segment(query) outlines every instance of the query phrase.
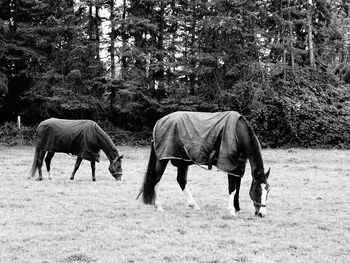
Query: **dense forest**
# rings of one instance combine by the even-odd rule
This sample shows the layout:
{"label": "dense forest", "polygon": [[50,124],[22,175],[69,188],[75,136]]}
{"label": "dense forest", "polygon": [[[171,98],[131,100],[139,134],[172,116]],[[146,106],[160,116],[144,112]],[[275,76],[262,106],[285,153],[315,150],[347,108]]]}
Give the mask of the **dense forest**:
{"label": "dense forest", "polygon": [[52,117],[93,119],[117,131],[126,131],[130,134],[150,132],[157,119],[175,110],[204,111],[218,111],[235,110],[246,116],[254,128],[263,146],[274,147],[288,146],[311,147],[350,147],[350,27],[349,0],[126,0],[0,0],[0,126],[0,138],[20,114],[24,126],[33,127],[45,118]]}

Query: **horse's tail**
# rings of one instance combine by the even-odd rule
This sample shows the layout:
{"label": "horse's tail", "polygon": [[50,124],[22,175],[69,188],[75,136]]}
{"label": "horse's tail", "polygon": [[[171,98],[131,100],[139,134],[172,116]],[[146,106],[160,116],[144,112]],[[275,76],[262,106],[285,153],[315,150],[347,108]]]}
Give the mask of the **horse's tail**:
{"label": "horse's tail", "polygon": [[37,162],[38,157],[39,149],[37,146],[35,150],[34,158],[31,170],[30,171],[29,176],[32,177],[34,176],[38,167]]}
{"label": "horse's tail", "polygon": [[145,204],[154,204],[155,198],[155,193],[154,188],[156,181],[156,171],[155,171],[157,159],[156,158],[153,141],[151,147],[151,151],[149,161],[145,175],[143,184],[138,197],[137,198],[142,194],[142,199]]}

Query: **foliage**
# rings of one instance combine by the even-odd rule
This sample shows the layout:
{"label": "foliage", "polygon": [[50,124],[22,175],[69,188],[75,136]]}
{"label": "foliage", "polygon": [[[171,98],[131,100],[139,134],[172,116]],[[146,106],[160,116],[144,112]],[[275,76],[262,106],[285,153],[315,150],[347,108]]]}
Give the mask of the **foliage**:
{"label": "foliage", "polygon": [[[136,0],[122,1],[101,1],[3,0],[0,5],[0,123],[12,121],[20,114],[25,123],[31,125],[51,116],[66,118],[87,118],[110,123],[130,136],[133,132],[149,134],[155,122],[164,115],[177,110],[202,111],[217,111],[236,110],[246,116],[252,123],[264,146],[276,147],[285,146],[301,146],[350,147],[349,138],[349,62],[350,57],[349,40],[349,7],[346,1],[314,0],[312,5],[300,0],[236,1],[213,0],[175,1]],[[106,30],[105,21],[110,22],[109,33],[102,35],[102,29]],[[315,57],[315,64],[311,62],[311,52]],[[108,61],[100,55],[106,52]],[[103,18],[104,11],[110,13]]]}
{"label": "foliage", "polygon": [[[13,146],[18,146],[35,145],[35,136],[36,126],[28,126],[22,124],[20,130],[14,122],[6,122],[0,126],[0,145]],[[134,131],[128,131],[120,128],[116,128],[114,125],[107,121],[97,123],[101,126],[101,127],[110,137],[116,145],[126,145],[145,146],[149,146],[152,131],[148,129],[136,132]]]}
{"label": "foliage", "polygon": [[8,80],[6,75],[1,72],[0,73],[0,96],[3,96],[7,94],[8,92]]}
{"label": "foliage", "polygon": [[350,84],[350,64],[348,63],[340,63],[333,71],[333,73],[338,76],[343,81],[348,84]]}
{"label": "foliage", "polygon": [[350,86],[344,86],[338,85],[335,79],[332,75],[323,72],[312,70],[299,69],[296,71],[288,71],[285,78],[281,78],[280,74],[276,74],[267,88],[263,91],[262,96],[258,105],[252,112],[251,119],[257,131],[266,146],[274,147],[287,146],[317,147],[349,147],[350,143],[350,117],[349,113],[350,109],[350,95],[349,97]]}
{"label": "foliage", "polygon": [[5,120],[14,120],[19,113],[24,116],[24,121],[31,124],[36,123],[44,118],[51,116],[71,118],[98,118],[103,110],[101,90],[93,90],[94,84],[96,78],[100,77],[104,70],[101,61],[96,60],[94,51],[89,44],[84,33],[85,20],[81,13],[81,9],[74,10],[72,1],[61,1],[53,3],[47,0],[39,1],[19,1],[14,4],[10,1],[2,4],[10,10],[9,22],[2,24],[1,28],[3,33],[3,51],[0,55],[0,71],[4,72],[8,80],[9,93],[6,97],[6,102],[2,109],[4,113],[1,117]]}
{"label": "foliage", "polygon": [[13,146],[17,145],[21,146],[31,144],[34,142],[35,128],[34,128],[30,126],[22,126],[19,130],[16,124],[12,122],[7,122],[0,126],[0,145],[4,145]]}

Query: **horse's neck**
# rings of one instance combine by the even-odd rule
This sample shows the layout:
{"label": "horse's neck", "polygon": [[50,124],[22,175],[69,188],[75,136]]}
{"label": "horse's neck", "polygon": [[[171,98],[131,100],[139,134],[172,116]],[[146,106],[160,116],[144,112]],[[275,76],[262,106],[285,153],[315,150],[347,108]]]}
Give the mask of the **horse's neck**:
{"label": "horse's neck", "polygon": [[260,173],[264,171],[264,169],[261,154],[257,155],[251,155],[249,158],[248,156],[249,160],[250,163],[252,176],[255,178],[257,178]]}
{"label": "horse's neck", "polygon": [[239,139],[239,146],[249,160],[251,168],[252,175],[255,179],[263,170],[264,172],[263,162],[261,154],[260,144],[257,138],[247,120],[242,116],[237,122],[237,132]]}
{"label": "horse's neck", "polygon": [[100,130],[98,130],[97,135],[98,133],[100,145],[102,150],[106,155],[110,162],[113,162],[119,155],[118,151],[116,147],[112,141],[104,131]]}
{"label": "horse's neck", "polygon": [[249,161],[250,163],[252,176],[255,178],[262,172],[264,172],[264,167],[261,152],[260,145],[255,135],[252,136],[255,138],[251,138],[255,141],[252,144],[252,148],[250,153],[248,156]]}

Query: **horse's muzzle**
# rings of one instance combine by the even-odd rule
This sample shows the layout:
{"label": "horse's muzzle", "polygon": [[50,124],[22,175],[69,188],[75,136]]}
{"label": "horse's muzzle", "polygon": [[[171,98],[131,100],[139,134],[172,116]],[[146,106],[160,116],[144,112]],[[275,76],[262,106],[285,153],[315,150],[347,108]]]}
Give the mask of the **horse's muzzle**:
{"label": "horse's muzzle", "polygon": [[260,217],[263,218],[267,215],[267,212],[266,207],[256,207],[255,215]]}
{"label": "horse's muzzle", "polygon": [[122,175],[122,172],[118,173],[113,174],[113,177],[116,179],[114,180],[121,181],[123,173]]}

